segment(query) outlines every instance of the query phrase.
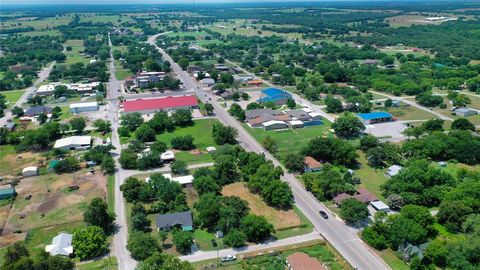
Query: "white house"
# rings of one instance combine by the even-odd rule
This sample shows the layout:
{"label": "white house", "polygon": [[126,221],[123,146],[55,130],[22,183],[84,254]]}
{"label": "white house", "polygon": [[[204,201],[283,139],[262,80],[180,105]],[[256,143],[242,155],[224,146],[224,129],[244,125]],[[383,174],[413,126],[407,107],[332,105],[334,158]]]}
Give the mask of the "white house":
{"label": "white house", "polygon": [[193,181],[194,177],[191,175],[180,176],[176,177],[172,177],[172,175],[170,174],[163,174],[163,176],[171,181],[176,182],[182,185],[183,186],[189,185],[193,183]]}
{"label": "white house", "polygon": [[34,176],[38,175],[38,167],[34,166],[28,166],[30,167],[25,167],[22,171],[22,173],[23,177],[27,177]]}
{"label": "white house", "polygon": [[72,136],[70,137],[60,139],[55,142],[54,147],[56,149],[70,150],[81,149],[87,149],[91,147],[92,136]]}
{"label": "white house", "polygon": [[215,83],[215,81],[213,79],[209,78],[205,78],[201,80],[200,81],[203,87],[209,87],[214,85]]}
{"label": "white house", "polygon": [[89,111],[98,111],[99,107],[97,102],[85,102],[81,103],[74,103],[70,104],[69,109],[70,107],[70,112],[78,114],[79,113]]}
{"label": "white house", "polygon": [[45,247],[45,251],[49,253],[49,254],[53,256],[58,255],[65,256],[69,256],[74,253],[73,252],[72,239],[72,235],[67,233],[60,233],[52,239],[52,244]]}

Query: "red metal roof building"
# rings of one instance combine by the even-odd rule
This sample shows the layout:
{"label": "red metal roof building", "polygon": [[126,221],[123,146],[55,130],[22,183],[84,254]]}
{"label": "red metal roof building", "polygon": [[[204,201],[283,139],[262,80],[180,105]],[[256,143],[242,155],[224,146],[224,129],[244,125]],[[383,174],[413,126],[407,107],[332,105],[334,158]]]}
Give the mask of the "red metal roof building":
{"label": "red metal roof building", "polygon": [[137,112],[144,113],[152,113],[160,111],[166,111],[180,109],[189,109],[198,107],[198,102],[196,96],[191,95],[187,96],[173,96],[158,98],[147,99],[127,100],[123,102],[123,109],[125,113]]}

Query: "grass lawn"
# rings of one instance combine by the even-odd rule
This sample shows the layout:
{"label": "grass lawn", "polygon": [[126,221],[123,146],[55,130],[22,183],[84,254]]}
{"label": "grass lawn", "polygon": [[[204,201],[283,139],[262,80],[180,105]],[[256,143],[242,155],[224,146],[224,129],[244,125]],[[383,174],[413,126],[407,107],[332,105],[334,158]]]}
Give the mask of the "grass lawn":
{"label": "grass lawn", "polygon": [[64,45],[69,46],[73,49],[71,51],[67,51],[65,52],[67,59],[66,57],[65,63],[69,65],[79,62],[81,62],[85,64],[88,64],[90,60],[79,54],[85,50],[84,44],[83,40],[67,40]]}
{"label": "grass lawn", "polygon": [[76,266],[78,270],[116,270],[118,269],[118,265],[116,257],[110,257],[104,259],[95,261],[93,262],[81,264],[77,264]]}
{"label": "grass lawn", "polygon": [[7,100],[7,105],[8,107],[12,107],[15,102],[25,93],[25,90],[15,90],[11,91],[4,91],[0,92],[0,94],[4,95]]}
{"label": "grass lawn", "polygon": [[109,211],[114,212],[115,202],[115,180],[115,176],[113,175],[108,175],[107,178],[107,202],[109,210]]}
{"label": "grass lawn", "polygon": [[[263,142],[263,139],[269,136],[277,142],[278,148],[278,153],[275,155],[282,157],[288,154],[296,153],[300,149],[308,144],[311,139],[316,137],[325,136],[329,134],[330,124],[327,120],[324,120],[325,125],[307,127],[303,128],[282,130],[277,131],[271,130],[267,131],[261,128],[250,128],[247,124],[243,124],[244,128],[259,142]],[[294,142],[295,147],[291,147]]]}
{"label": "grass lawn", "polygon": [[121,61],[115,60],[115,75],[118,81],[119,80],[124,80],[128,77],[133,75],[133,74],[130,70],[126,69],[124,69],[120,62]]}
{"label": "grass lawn", "polygon": [[359,156],[358,160],[361,165],[359,170],[355,170],[355,176],[359,177],[361,180],[360,186],[364,187],[371,192],[380,199],[384,201],[380,188],[381,185],[385,183],[387,179],[382,170],[375,169],[369,166],[364,153],[360,151],[358,151]]}
{"label": "grass lawn", "polygon": [[386,250],[378,252],[383,260],[394,270],[410,270],[410,267],[401,259],[397,257],[393,250],[389,249]]}
{"label": "grass lawn", "polygon": [[27,247],[31,252],[38,253],[43,250],[45,246],[51,243],[52,238],[56,236],[58,233],[63,232],[72,233],[76,229],[86,225],[82,222],[75,222],[71,223],[67,223],[49,227],[45,228],[37,229],[30,230],[26,239],[26,243]]}
{"label": "grass lawn", "polygon": [[37,36],[41,36],[45,35],[52,36],[58,36],[62,35],[60,31],[56,30],[44,30],[42,31],[35,31],[23,32],[19,34],[22,36],[31,36],[29,37]]}
{"label": "grass lawn", "polygon": [[59,119],[60,120],[65,120],[69,119],[73,117],[73,115],[70,111],[70,110],[69,106],[64,106],[60,107],[61,109],[61,113]]}
{"label": "grass lawn", "polygon": [[400,120],[427,120],[431,119],[436,118],[436,116],[426,111],[417,108],[412,106],[402,104],[400,107],[392,107],[388,108],[382,107],[376,107],[375,110],[381,110],[386,111],[392,114],[392,115]]}
{"label": "grass lawn", "polygon": [[[206,251],[217,250],[218,248],[223,249],[223,240],[221,239],[216,239],[215,235],[205,230],[201,229],[196,229],[194,232],[194,238],[200,250]],[[217,247],[213,247],[211,240],[214,238],[218,245]]]}

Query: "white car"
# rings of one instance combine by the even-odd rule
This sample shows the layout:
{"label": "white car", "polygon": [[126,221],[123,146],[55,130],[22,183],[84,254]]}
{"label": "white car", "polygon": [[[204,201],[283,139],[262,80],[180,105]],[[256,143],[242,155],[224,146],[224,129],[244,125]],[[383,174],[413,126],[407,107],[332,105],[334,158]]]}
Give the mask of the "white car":
{"label": "white car", "polygon": [[222,263],[223,262],[227,262],[236,260],[236,256],[234,255],[228,255],[221,258]]}

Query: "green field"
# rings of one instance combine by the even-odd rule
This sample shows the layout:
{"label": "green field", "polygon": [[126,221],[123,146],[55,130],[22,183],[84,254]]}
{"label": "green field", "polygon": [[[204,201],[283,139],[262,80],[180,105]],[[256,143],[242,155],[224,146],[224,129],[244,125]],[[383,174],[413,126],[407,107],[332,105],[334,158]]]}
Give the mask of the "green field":
{"label": "green field", "polygon": [[[278,156],[284,156],[288,154],[297,153],[302,147],[306,146],[311,139],[317,137],[325,136],[329,134],[330,124],[327,120],[324,120],[325,125],[307,127],[303,128],[295,129],[291,129],[275,131],[273,130],[267,131],[261,128],[251,128],[246,124],[242,124],[246,129],[255,139],[261,143],[263,139],[269,136],[276,141],[278,148]],[[291,144],[295,144],[294,148]]]}
{"label": "green field", "polygon": [[20,18],[12,20],[7,20],[2,22],[2,26],[1,29],[10,29],[19,28],[32,27],[36,30],[45,30],[54,28],[61,25],[66,25],[71,22],[73,18],[73,14],[67,14],[65,15],[57,16],[53,17],[41,18]]}
{"label": "green field", "polygon": [[107,178],[107,202],[109,210],[109,211],[114,212],[115,204],[115,176],[113,175],[108,175]]}
{"label": "green field", "polygon": [[45,246],[51,243],[52,238],[56,236],[58,233],[62,232],[73,233],[74,230],[83,226],[84,226],[84,222],[76,222],[72,223],[60,224],[55,226],[39,229],[34,229],[29,231],[26,241],[27,248],[32,252],[39,253],[43,250]]}
{"label": "green field", "polygon": [[92,60],[81,55],[80,55],[84,50],[85,49],[83,40],[67,40],[64,45],[69,46],[73,49],[70,51],[66,51],[65,54],[67,58],[65,62],[66,64],[70,65],[79,62],[83,62],[81,63],[87,64]]}
{"label": "green field", "polygon": [[219,123],[217,119],[203,119],[199,120],[195,120],[194,125],[186,127],[176,128],[173,132],[169,132],[157,135],[157,140],[162,141],[166,143],[168,147],[171,147],[171,140],[176,137],[190,135],[194,137],[194,143],[196,147],[201,150],[206,150],[207,147],[212,146],[217,146],[213,140],[212,135],[212,129],[214,124]]}
{"label": "green field", "polygon": [[118,269],[118,265],[116,257],[109,257],[107,258],[91,262],[90,263],[78,264],[76,266],[78,270],[116,270]]}
{"label": "green field", "polygon": [[360,151],[358,151],[359,156],[358,160],[360,164],[360,168],[355,171],[355,176],[360,178],[361,182],[360,187],[364,187],[375,195],[378,199],[384,200],[380,188],[380,186],[388,180],[384,174],[383,170],[375,169],[369,166],[364,153]]}
{"label": "green field", "polygon": [[80,23],[84,22],[101,23],[112,23],[115,25],[119,25],[122,23],[126,23],[133,22],[133,18],[132,20],[129,16],[113,15],[99,14],[91,13],[82,13],[80,19]]}
{"label": "green field", "polygon": [[25,93],[25,90],[14,90],[12,91],[4,91],[0,92],[0,94],[4,95],[6,97],[7,101],[7,106],[10,107]]}
{"label": "green field", "polygon": [[124,69],[119,60],[115,60],[115,75],[118,81],[119,80],[124,80],[128,77],[133,75],[133,74],[130,70],[126,69]]}

